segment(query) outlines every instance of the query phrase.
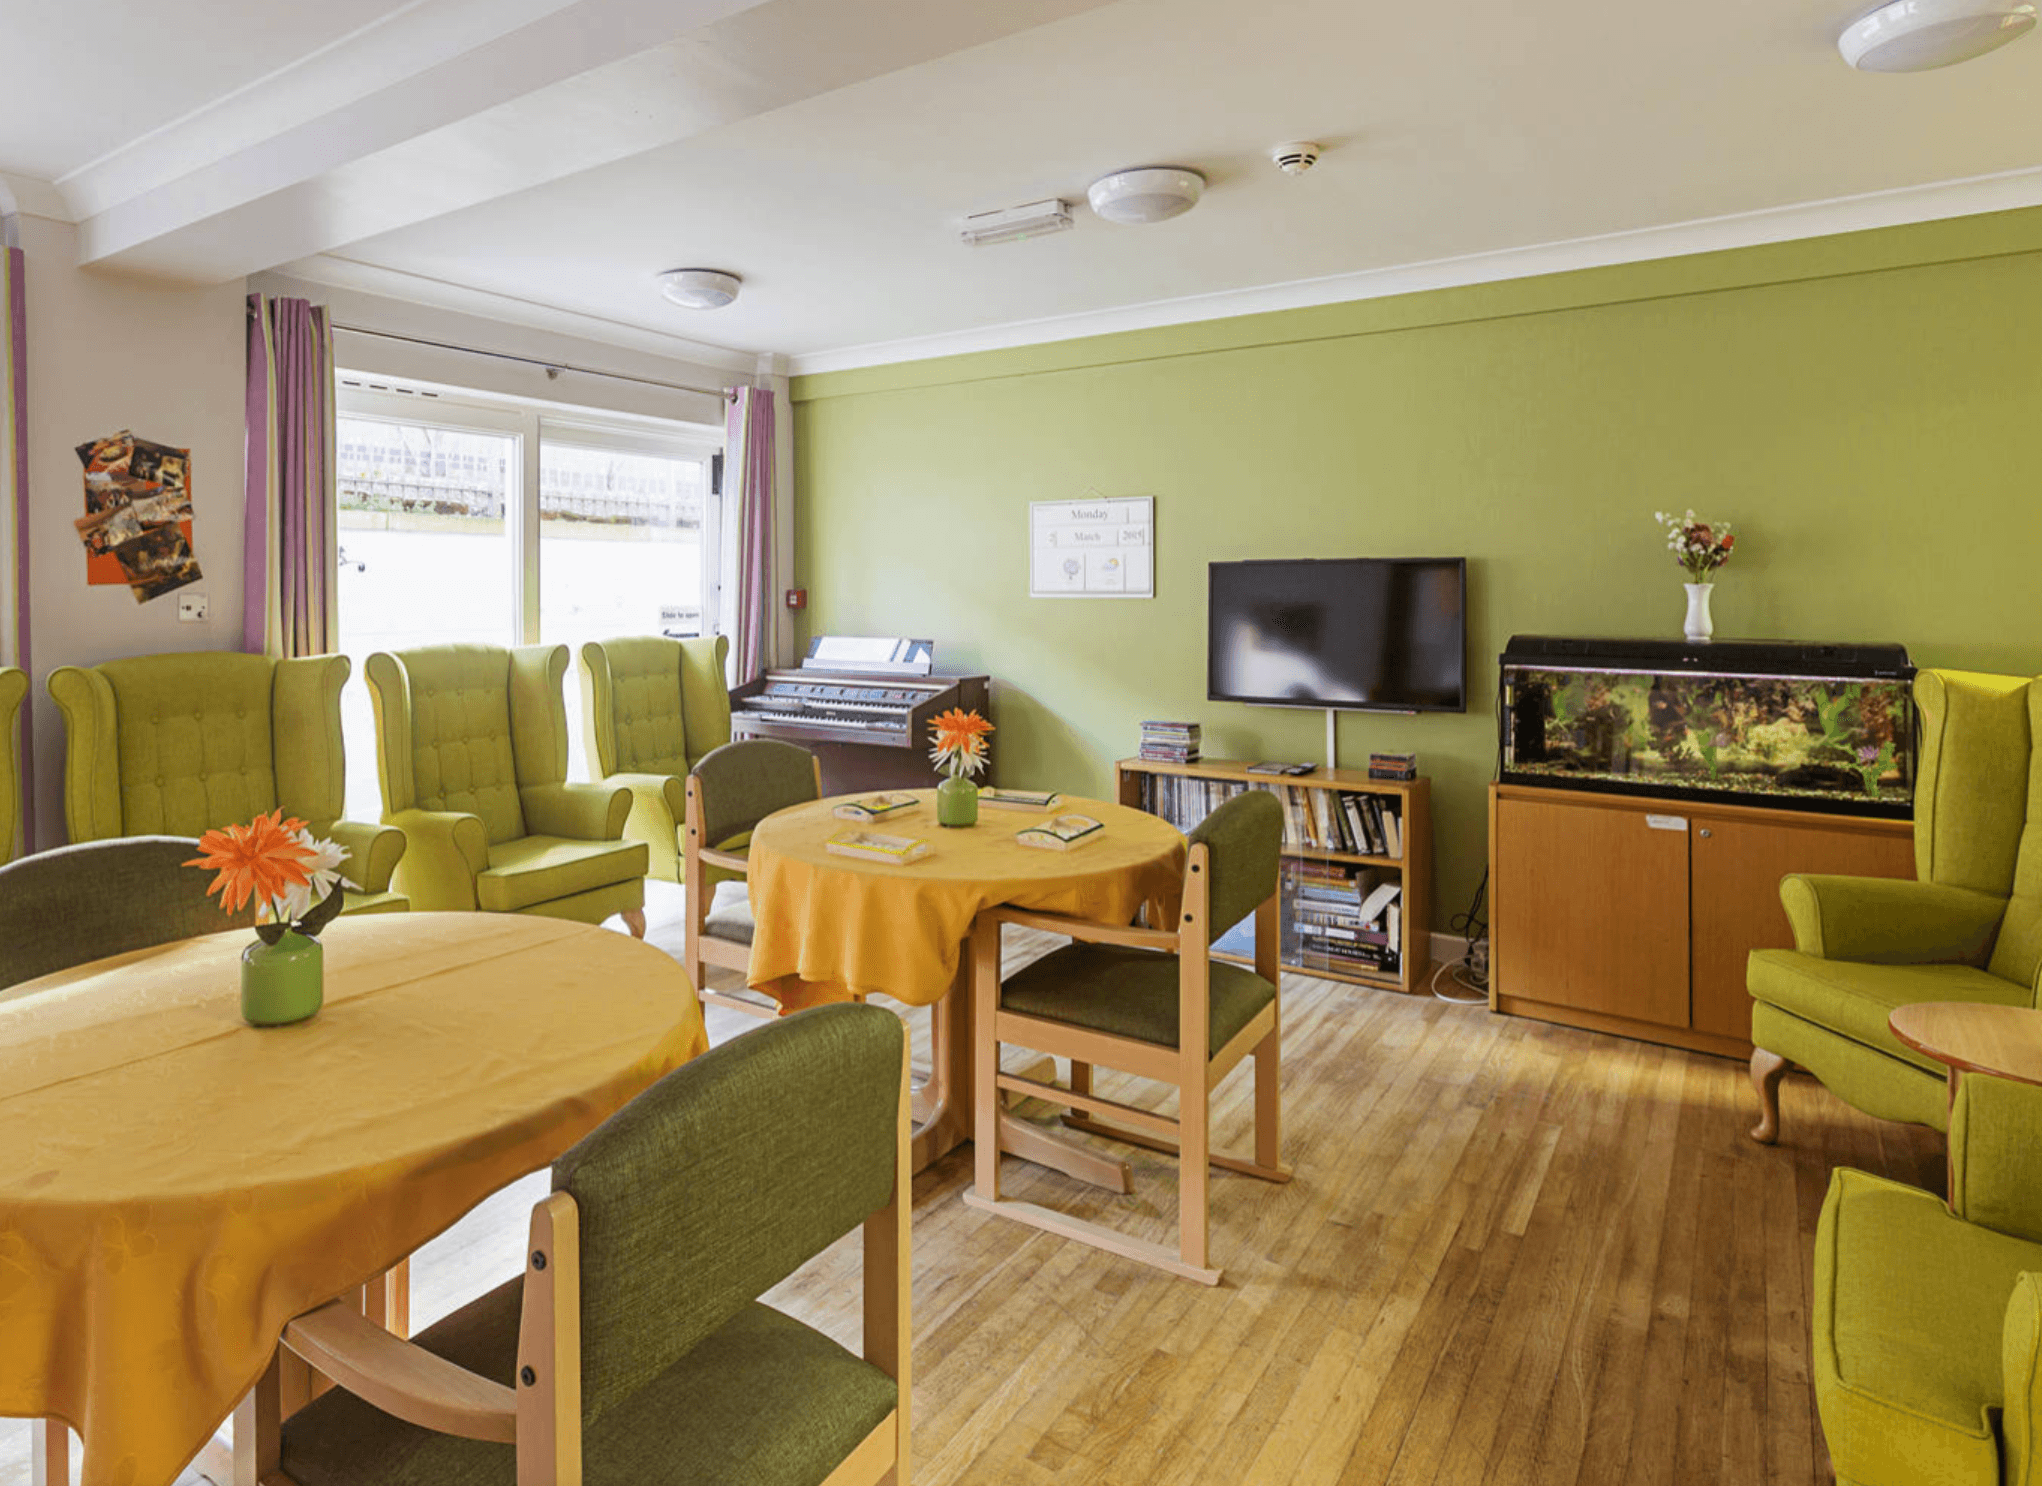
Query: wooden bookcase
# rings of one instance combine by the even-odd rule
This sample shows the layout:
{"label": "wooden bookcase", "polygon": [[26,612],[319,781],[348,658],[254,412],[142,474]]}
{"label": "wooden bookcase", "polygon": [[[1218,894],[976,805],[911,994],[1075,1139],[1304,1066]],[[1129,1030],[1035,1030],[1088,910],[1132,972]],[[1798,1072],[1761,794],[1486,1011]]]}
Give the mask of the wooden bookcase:
{"label": "wooden bookcase", "polygon": [[1327,965],[1322,958],[1305,959],[1297,953],[1291,931],[1293,872],[1283,874],[1284,966],[1302,974],[1412,993],[1422,992],[1430,966],[1431,833],[1429,811],[1429,781],[1422,777],[1409,782],[1372,779],[1364,771],[1320,768],[1308,774],[1285,776],[1248,773],[1246,761],[1215,760],[1181,764],[1126,758],[1116,765],[1118,801],[1131,808],[1151,810],[1155,779],[1167,776],[1270,788],[1283,797],[1302,791],[1379,796],[1397,803],[1404,851],[1396,856],[1360,854],[1287,843],[1282,852],[1289,863],[1328,862],[1375,869],[1396,875],[1400,883],[1398,970],[1378,973]]}

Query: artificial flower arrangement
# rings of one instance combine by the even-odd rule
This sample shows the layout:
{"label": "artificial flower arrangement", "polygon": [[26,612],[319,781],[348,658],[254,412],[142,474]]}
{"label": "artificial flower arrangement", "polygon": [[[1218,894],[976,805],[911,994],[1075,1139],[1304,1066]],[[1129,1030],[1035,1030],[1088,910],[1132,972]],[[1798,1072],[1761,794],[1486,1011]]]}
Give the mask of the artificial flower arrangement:
{"label": "artificial flower arrangement", "polygon": [[953,708],[932,719],[931,728],[935,742],[930,758],[953,778],[962,774],[977,775],[986,768],[988,760],[987,735],[994,730],[993,725],[974,711]]}
{"label": "artificial flower arrangement", "polygon": [[200,856],[184,864],[216,872],[207,895],[217,894],[222,910],[236,914],[251,900],[255,901],[257,943],[249,945],[242,954],[242,1015],[256,1025],[283,1025],[313,1016],[324,998],[319,933],[344,907],[344,890],[356,886],[339,874],[348,852],[329,839],[315,839],[305,821],[285,817],[280,808],[246,823],[208,831],[200,838]]}
{"label": "artificial flower arrangement", "polygon": [[1709,575],[1729,559],[1736,542],[1729,523],[1712,523],[1698,518],[1691,508],[1681,515],[1655,511],[1655,519],[1667,529],[1667,548],[1674,553],[1677,563],[1688,573],[1690,582],[1701,583],[1710,581]]}
{"label": "artificial flower arrangement", "polygon": [[978,790],[967,776],[980,774],[988,765],[987,735],[994,730],[991,723],[974,711],[953,708],[937,716],[931,724],[934,743],[931,760],[947,771],[937,789],[938,825],[953,827],[971,826],[977,822]]}

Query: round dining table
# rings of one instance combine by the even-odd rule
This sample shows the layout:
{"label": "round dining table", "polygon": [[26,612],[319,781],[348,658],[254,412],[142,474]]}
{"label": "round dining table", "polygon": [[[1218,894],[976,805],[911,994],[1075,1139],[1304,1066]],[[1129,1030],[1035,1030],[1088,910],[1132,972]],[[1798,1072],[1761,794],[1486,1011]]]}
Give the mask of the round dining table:
{"label": "round dining table", "polygon": [[[1126,926],[1148,904],[1168,923],[1177,911],[1188,847],[1183,833],[1153,814],[1102,800],[1065,797],[1054,812],[981,806],[975,826],[940,827],[932,789],[914,791],[916,806],[868,825],[836,816],[856,795],[827,798],[782,810],[759,822],[749,841],[748,891],[754,926],[746,980],[790,1009],[871,994],[933,1009],[934,1068],[919,1100],[914,1155],[918,1171],[969,1137],[970,1000],[964,944],[981,912],[1002,906]],[[860,831],[916,839],[928,844],[929,854],[907,864],[869,860],[832,853],[830,838]],[[1053,815],[1086,815],[1103,825],[1096,835],[1063,852],[1022,845],[1016,833]],[[1064,1151],[1051,1151],[1025,1129],[1015,1131],[1017,1152],[1124,1191],[1125,1170]]]}
{"label": "round dining table", "polygon": [[496,1190],[550,1162],[649,1084],[707,1048],[700,1007],[683,969],[665,953],[609,930],[536,916],[414,912],[338,919],[324,931],[324,1009],[295,1026],[254,1028],[239,1017],[238,958],[251,936],[227,931],[97,961],[0,991],[0,1314],[0,1415],[61,1419],[83,1436],[85,1486],[168,1486],[265,1370],[286,1321],[373,1282]]}

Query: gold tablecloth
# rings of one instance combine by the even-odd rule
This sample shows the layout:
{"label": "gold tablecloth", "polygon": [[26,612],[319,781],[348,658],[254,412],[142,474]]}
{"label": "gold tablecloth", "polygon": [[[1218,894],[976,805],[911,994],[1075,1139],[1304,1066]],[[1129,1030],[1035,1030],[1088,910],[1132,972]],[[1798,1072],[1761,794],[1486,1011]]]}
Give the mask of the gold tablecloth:
{"label": "gold tablecloth", "polygon": [[385,1271],[503,1185],[546,1164],[652,1081],[707,1048],[699,1004],[684,972],[667,954],[607,930],[539,917],[485,914],[408,914],[339,919],[324,933],[325,1008],[308,1023],[256,1030],[238,1016],[238,957],[250,934],[232,931],[95,962],[0,994],[0,1415],[61,1417],[85,1439],[85,1486],[150,1486],[171,1481],[263,1371],[285,1321]]}
{"label": "gold tablecloth", "polygon": [[1058,813],[1081,813],[1103,821],[1103,834],[1066,853],[1021,846],[1015,832],[1042,819],[1044,813],[982,807],[973,828],[942,828],[936,822],[933,790],[925,790],[917,807],[869,828],[879,833],[924,839],[934,848],[928,857],[907,865],[863,861],[827,852],[827,837],[860,827],[831,814],[844,797],[805,804],[771,815],[754,831],[749,848],[749,896],[755,924],[747,980],[791,1009],[859,994],[879,994],[916,1005],[934,1004],[950,989],[960,961],[961,943],[981,909],[1008,906],[1125,924],[1151,899],[1176,912],[1187,851],[1184,835],[1154,815],[1102,801],[1066,797]]}

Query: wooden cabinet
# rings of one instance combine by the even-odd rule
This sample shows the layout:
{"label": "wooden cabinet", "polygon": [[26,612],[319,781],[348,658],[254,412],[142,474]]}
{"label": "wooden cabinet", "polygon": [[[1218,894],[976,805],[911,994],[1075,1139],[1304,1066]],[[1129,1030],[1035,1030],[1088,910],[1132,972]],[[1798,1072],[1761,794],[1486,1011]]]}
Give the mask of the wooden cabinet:
{"label": "wooden cabinet", "polygon": [[1792,946],[1792,935],[1777,893],[1780,877],[1796,872],[1896,877],[1914,876],[1911,822],[1643,799],[1495,784],[1491,791],[1491,1004],[1497,1010],[1734,1056],[1749,1055],[1750,1000],[1745,987],[1745,961],[1752,948]]}

